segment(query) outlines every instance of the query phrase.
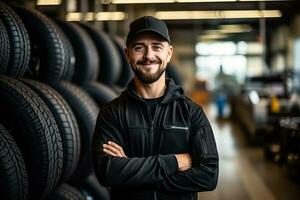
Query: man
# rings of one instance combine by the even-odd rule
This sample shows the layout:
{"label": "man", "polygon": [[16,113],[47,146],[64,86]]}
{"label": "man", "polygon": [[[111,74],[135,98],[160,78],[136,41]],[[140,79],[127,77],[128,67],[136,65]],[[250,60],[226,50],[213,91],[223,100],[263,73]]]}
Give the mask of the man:
{"label": "man", "polygon": [[212,129],[201,107],[194,103],[183,94],[183,90],[171,79],[165,78],[165,69],[172,56],[173,48],[170,44],[170,39],[166,23],[153,17],[147,16],[138,19],[131,23],[129,33],[127,37],[125,53],[135,75],[133,79],[128,85],[126,90],[117,98],[101,107],[96,126],[93,141],[93,160],[97,177],[102,185],[111,187],[111,200],[197,200],[197,192],[212,190],[216,187],[218,176],[218,155]]}

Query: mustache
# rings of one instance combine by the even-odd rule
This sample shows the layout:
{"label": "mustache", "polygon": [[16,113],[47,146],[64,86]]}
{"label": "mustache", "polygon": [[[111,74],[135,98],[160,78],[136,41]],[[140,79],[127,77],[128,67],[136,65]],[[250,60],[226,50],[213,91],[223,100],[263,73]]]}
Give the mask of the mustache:
{"label": "mustache", "polygon": [[142,65],[149,64],[159,64],[162,62],[159,60],[154,60],[144,59],[139,61],[136,63]]}

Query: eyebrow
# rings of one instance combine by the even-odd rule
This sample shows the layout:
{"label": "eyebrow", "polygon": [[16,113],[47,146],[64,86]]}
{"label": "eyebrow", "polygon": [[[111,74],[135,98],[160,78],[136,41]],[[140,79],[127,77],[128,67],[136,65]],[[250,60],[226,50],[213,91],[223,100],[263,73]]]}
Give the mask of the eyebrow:
{"label": "eyebrow", "polygon": [[[135,42],[137,43],[133,43],[132,46],[143,45],[145,45],[145,43],[141,42]],[[163,47],[163,42],[152,42],[151,45],[162,45]]]}
{"label": "eyebrow", "polygon": [[163,45],[163,42],[154,42],[151,44],[158,45]]}
{"label": "eyebrow", "polygon": [[144,45],[144,43],[138,42],[134,43],[132,43],[132,46],[143,45]]}

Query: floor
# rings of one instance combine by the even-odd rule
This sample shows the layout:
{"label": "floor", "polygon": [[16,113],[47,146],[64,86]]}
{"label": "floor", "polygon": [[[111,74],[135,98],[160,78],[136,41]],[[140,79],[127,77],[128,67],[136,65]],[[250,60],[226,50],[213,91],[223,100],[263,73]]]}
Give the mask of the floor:
{"label": "floor", "polygon": [[210,105],[205,108],[205,111],[210,121],[215,134],[215,138],[217,143],[220,160],[220,170],[218,186],[213,192],[203,192],[198,194],[198,200],[296,200],[300,199],[300,183],[295,183],[288,178],[284,168],[275,163],[269,161],[265,161],[262,147],[251,147],[246,144],[243,132],[236,123],[230,120],[217,120],[214,105]]}

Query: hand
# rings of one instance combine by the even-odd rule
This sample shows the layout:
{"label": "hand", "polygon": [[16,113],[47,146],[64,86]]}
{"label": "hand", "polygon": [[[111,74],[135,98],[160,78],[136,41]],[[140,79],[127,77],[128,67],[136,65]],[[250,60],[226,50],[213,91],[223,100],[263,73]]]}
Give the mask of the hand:
{"label": "hand", "polygon": [[176,160],[177,158],[178,167],[179,171],[185,171],[191,168],[192,166],[192,160],[190,154],[186,153],[182,154],[175,154]]}
{"label": "hand", "polygon": [[107,141],[109,142],[107,144],[103,144],[103,151],[109,155],[119,157],[123,157],[127,158],[127,157],[124,152],[122,147],[115,143],[111,141]]}

